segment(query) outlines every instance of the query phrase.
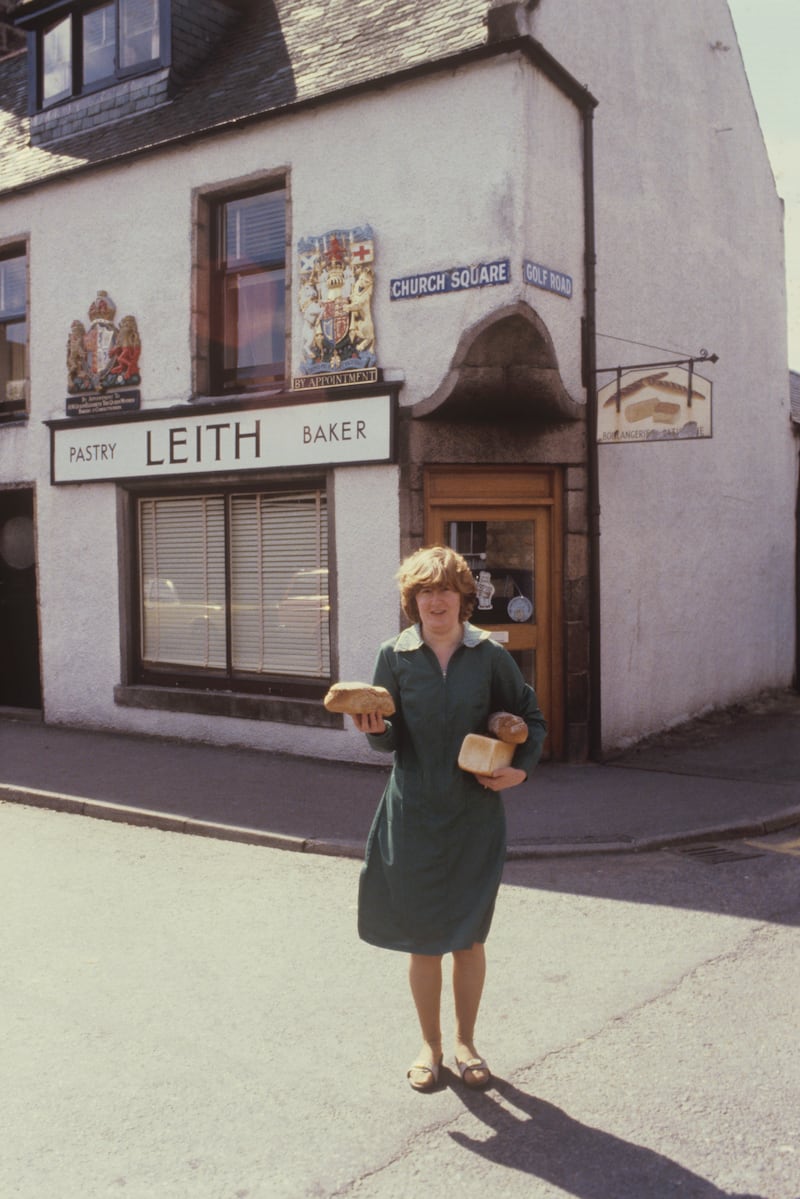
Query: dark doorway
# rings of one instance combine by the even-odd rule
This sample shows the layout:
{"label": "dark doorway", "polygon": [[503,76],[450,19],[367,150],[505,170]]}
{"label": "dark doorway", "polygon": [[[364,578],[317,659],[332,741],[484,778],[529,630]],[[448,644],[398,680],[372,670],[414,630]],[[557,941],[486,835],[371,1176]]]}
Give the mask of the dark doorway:
{"label": "dark doorway", "polygon": [[33,491],[29,489],[0,490],[0,707],[40,709],[42,700],[41,692],[33,502]]}

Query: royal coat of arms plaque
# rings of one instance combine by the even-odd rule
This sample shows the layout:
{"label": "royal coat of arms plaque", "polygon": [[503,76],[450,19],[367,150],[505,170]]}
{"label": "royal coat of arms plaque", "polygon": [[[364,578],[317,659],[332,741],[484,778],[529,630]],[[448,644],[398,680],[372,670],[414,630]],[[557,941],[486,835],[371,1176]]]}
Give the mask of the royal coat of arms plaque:
{"label": "royal coat of arms plaque", "polygon": [[72,321],[68,338],[66,360],[68,376],[67,389],[71,396],[105,392],[122,387],[135,387],[140,384],[139,360],[141,352],[141,342],[135,317],[128,315],[122,317],[118,325],[114,322],[116,307],[108,292],[100,290],[89,308],[89,327],[79,320]]}
{"label": "royal coat of arms plaque", "polygon": [[292,383],[297,390],[324,382],[327,386],[374,380],[377,376],[374,326],[371,309],[375,278],[375,255],[373,231],[369,225],[347,230],[338,229],[316,236],[303,238],[298,243],[298,301],[303,320],[301,355],[298,375]]}

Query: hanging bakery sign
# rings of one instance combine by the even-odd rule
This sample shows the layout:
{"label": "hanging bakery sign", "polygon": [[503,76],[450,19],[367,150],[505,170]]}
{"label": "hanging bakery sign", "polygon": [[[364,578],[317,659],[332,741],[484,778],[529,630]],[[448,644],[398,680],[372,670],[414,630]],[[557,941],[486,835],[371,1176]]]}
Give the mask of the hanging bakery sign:
{"label": "hanging bakery sign", "polygon": [[68,397],[65,410],[69,416],[110,414],[138,410],[140,406],[140,392],[136,389],[141,381],[139,364],[141,344],[136,317],[127,314],[116,323],[116,306],[107,291],[99,290],[88,311],[89,321],[88,327],[81,319],[73,319],[67,339],[66,356]]}
{"label": "hanging bakery sign", "polygon": [[372,228],[367,225],[349,229],[338,229],[301,239],[298,243],[298,302],[302,320],[302,339],[299,369],[292,381],[292,390],[308,390],[374,382],[378,378],[375,331],[372,314],[372,301],[375,279],[375,246]]}
{"label": "hanging bakery sign", "polygon": [[712,437],[712,385],[709,380],[682,366],[663,366],[619,371],[598,392],[598,419],[597,438],[600,443],[655,441],[706,438]]}

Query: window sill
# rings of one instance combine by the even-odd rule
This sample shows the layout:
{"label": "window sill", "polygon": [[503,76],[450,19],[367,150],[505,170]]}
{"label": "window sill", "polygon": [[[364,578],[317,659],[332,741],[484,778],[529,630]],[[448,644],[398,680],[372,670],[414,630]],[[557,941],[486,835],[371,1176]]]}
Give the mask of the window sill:
{"label": "window sill", "polygon": [[140,685],[117,685],[114,690],[115,702],[118,706],[151,710],[177,712],[208,716],[219,716],[249,720],[271,721],[304,726],[341,729],[345,726],[342,715],[327,712],[320,700],[308,700],[249,695],[231,692],[220,692]]}

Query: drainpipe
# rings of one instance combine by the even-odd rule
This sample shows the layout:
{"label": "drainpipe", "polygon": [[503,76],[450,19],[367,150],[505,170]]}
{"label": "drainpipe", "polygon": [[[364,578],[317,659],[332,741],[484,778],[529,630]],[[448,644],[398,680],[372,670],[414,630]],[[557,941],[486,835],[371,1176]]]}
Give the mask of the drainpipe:
{"label": "drainpipe", "polygon": [[794,690],[800,692],[800,460],[798,466],[798,477],[796,507],[796,545],[795,568],[795,603],[796,625]]}
{"label": "drainpipe", "polygon": [[587,104],[583,110],[584,225],[585,235],[585,362],[587,397],[586,417],[587,507],[589,542],[589,757],[595,761],[602,760],[601,621],[600,565],[600,505],[597,430],[596,313],[596,251],[594,195],[593,107]]}

